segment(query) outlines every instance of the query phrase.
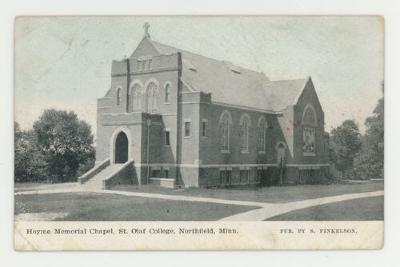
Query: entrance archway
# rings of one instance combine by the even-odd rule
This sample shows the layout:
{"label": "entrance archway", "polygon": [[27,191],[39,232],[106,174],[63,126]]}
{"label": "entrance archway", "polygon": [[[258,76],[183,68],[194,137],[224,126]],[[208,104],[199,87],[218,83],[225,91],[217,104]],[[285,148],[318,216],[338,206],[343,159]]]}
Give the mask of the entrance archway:
{"label": "entrance archway", "polygon": [[128,161],[128,143],[129,145],[128,139],[125,133],[124,132],[120,132],[117,136],[115,143],[115,163],[124,163]]}

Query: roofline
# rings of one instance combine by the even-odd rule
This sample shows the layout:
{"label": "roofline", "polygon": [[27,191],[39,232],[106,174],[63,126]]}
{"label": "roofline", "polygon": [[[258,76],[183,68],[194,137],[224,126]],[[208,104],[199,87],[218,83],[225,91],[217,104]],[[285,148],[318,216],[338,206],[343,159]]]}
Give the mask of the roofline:
{"label": "roofline", "polygon": [[[211,103],[214,104],[228,107],[235,108],[245,109],[248,110],[262,112],[270,114],[282,114],[282,111],[276,111],[265,109],[256,108],[248,106],[233,104],[228,103],[224,102],[220,102],[211,100]],[[188,93],[200,93],[211,94],[211,98],[212,97],[212,93],[207,93],[200,90],[196,90],[187,82],[181,77],[180,79],[183,84],[188,87],[188,88],[191,92]]]}
{"label": "roofline", "polygon": [[145,38],[146,37],[143,37],[134,50],[129,57],[130,59],[134,53],[135,53],[139,46],[143,41]]}
{"label": "roofline", "polygon": [[[290,106],[296,105],[306,86],[309,81],[311,81],[311,76],[308,76],[305,80],[304,84],[303,84],[302,88],[295,98],[293,103],[291,105],[287,105],[286,107],[279,111],[270,110],[266,109],[256,108],[253,107],[227,103],[223,102],[211,101],[211,103],[218,105],[235,108],[246,109],[251,111],[255,111],[267,113],[272,114],[282,114],[283,110]],[[229,61],[221,59],[217,59],[206,56],[179,48],[166,44],[153,40],[148,37],[144,36],[137,47],[133,52],[130,57],[133,55],[139,46],[145,39],[148,40],[151,45],[159,54],[159,55],[163,55],[154,43],[171,48],[178,51],[174,53],[170,53],[172,54],[184,52],[184,53],[188,53],[215,61],[224,63]],[[274,82],[267,77],[264,72],[251,69],[236,65],[231,62],[229,62],[233,65],[242,69],[253,72],[261,74],[270,82]],[[180,81],[193,93],[198,92],[204,92],[200,90],[197,90],[193,87],[186,81],[180,77]]]}
{"label": "roofline", "polygon": [[137,50],[142,42],[146,39],[147,39],[155,50],[160,54],[161,54],[159,50],[156,48],[152,42],[152,41],[149,37],[145,36],[144,36],[138,44],[134,50],[129,57],[130,59],[132,56]]}
{"label": "roofline", "polygon": [[199,57],[207,58],[207,59],[219,62],[226,64],[228,62],[235,66],[247,71],[255,72],[264,75],[269,81],[269,79],[263,71],[256,71],[256,70],[245,67],[235,64],[232,62],[228,60],[224,59],[218,59],[203,55],[198,53],[199,52],[194,52],[187,50],[175,47],[174,46],[163,43],[149,38],[149,42],[151,43],[152,47],[162,55],[162,54],[153,43],[155,43],[177,50],[177,52],[180,52],[189,53]]}
{"label": "roofline", "polygon": [[302,90],[301,89],[295,98],[293,103],[291,104],[296,105],[298,103],[299,99],[303,92],[307,84],[311,79],[311,76],[308,76],[305,80],[305,81],[302,87],[303,87]]}

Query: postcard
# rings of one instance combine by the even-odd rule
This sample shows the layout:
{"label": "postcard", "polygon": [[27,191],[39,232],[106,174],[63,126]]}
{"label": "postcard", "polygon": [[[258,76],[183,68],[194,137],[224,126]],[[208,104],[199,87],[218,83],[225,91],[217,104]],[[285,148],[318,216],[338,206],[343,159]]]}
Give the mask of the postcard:
{"label": "postcard", "polygon": [[379,16],[22,16],[15,19],[14,77],[15,191],[15,249],[20,251],[83,250],[256,250],[279,249],[379,249],[383,247],[384,219],[384,18]]}

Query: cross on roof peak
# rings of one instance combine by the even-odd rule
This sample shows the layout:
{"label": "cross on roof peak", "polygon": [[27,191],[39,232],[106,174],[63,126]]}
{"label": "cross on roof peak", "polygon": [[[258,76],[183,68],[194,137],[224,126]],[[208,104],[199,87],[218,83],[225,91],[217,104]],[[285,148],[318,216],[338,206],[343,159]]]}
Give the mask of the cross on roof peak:
{"label": "cross on roof peak", "polygon": [[150,26],[151,25],[147,22],[145,22],[143,26],[144,32],[144,36],[148,38],[150,38],[149,30]]}

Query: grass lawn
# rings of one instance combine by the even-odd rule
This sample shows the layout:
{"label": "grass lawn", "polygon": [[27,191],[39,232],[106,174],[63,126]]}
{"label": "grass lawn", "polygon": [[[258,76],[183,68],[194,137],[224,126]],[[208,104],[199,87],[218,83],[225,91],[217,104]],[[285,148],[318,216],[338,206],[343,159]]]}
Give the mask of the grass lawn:
{"label": "grass lawn", "polygon": [[133,185],[125,185],[112,188],[114,190],[156,193],[176,195],[181,195],[216,198],[234,200],[250,201],[276,203],[283,203],[302,200],[339,195],[346,194],[368,192],[380,190],[383,190],[384,186],[383,182],[366,182],[368,183],[356,184],[342,184],[320,185],[310,185],[280,186],[257,188],[212,188],[208,189],[204,188],[194,188],[172,189],[168,189],[153,185],[145,185],[141,186]]}
{"label": "grass lawn", "polygon": [[18,183],[14,183],[14,191],[16,192],[20,192],[33,190],[37,190],[56,189],[67,188],[71,188],[79,186],[79,184],[77,183],[70,182],[66,183]]}
{"label": "grass lawn", "polygon": [[15,214],[32,213],[57,213],[66,214],[66,216],[54,220],[71,221],[142,221],[146,220],[165,221],[194,221],[217,220],[234,214],[243,212],[257,208],[257,207],[230,205],[209,203],[167,200],[154,199],[128,196],[122,196],[114,194],[86,193],[59,193],[55,194],[47,194],[15,195]]}
{"label": "grass lawn", "polygon": [[319,221],[323,220],[342,221],[373,220],[383,220],[384,214],[384,196],[373,197],[350,200],[334,203],[313,207],[290,212],[267,219],[270,221]]}

